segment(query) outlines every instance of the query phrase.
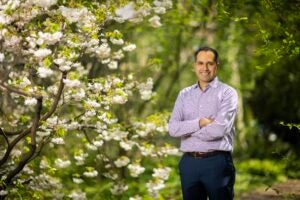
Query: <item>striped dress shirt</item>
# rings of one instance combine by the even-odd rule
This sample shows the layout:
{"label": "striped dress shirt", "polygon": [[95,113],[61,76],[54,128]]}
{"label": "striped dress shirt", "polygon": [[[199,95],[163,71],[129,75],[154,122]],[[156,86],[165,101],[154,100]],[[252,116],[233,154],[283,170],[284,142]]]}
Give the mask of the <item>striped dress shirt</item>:
{"label": "striped dress shirt", "polygon": [[[238,98],[236,90],[228,85],[220,81],[215,77],[213,81],[210,82],[204,91],[201,90],[197,83],[180,91],[175,103],[168,125],[169,134],[173,137],[180,137],[181,141],[180,150],[184,152],[208,152],[216,150],[228,151],[232,151],[235,132],[234,126],[237,109]],[[199,121],[202,117],[214,119],[212,123],[200,128]]]}

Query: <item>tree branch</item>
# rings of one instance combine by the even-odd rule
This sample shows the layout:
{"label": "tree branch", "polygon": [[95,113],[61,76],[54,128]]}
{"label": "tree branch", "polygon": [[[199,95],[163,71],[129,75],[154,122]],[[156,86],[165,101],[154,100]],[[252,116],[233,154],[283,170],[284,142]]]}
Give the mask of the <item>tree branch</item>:
{"label": "tree branch", "polygon": [[64,84],[63,80],[66,79],[67,73],[65,70],[63,73],[62,71],[62,77],[60,81],[60,85],[54,101],[54,103],[53,103],[51,108],[50,111],[43,116],[42,115],[41,121],[44,121],[50,117],[55,111],[57,107],[61,96],[63,91],[64,87],[65,84]]}
{"label": "tree branch", "polygon": [[[18,134],[18,136],[11,142],[6,151],[4,156],[3,157],[0,161],[0,166],[1,166],[6,162],[9,157],[10,153],[16,144],[23,138],[30,133],[33,126],[32,124],[32,127],[22,131],[22,130],[14,132],[11,132],[12,136],[14,133],[15,135]],[[53,104],[49,112],[44,115],[39,121],[38,126],[40,125],[40,121],[43,121],[47,119],[54,113],[56,109],[62,93],[64,86],[63,78],[64,79],[65,79],[67,74],[67,72],[63,72],[62,75],[62,77],[60,81],[60,85],[57,93]],[[39,98],[41,98],[40,96]]]}
{"label": "tree branch", "polygon": [[21,89],[11,87],[6,84],[2,81],[1,83],[0,81],[0,88],[2,88],[7,91],[14,93],[16,93],[20,95],[28,97],[38,98],[41,96],[34,94],[26,93],[26,92],[19,90]]}
{"label": "tree branch", "polygon": [[12,150],[17,143],[24,137],[28,134],[30,133],[30,129],[26,129],[28,130],[25,130],[20,134],[9,144],[5,153],[5,154],[0,161],[0,167],[7,161]]}
{"label": "tree branch", "polygon": [[[62,79],[61,77],[59,88],[57,93],[55,97],[54,103],[53,103],[49,112],[44,115],[41,119],[41,121],[45,121],[47,119],[54,113],[56,109],[62,93],[63,92],[64,84],[63,79],[65,79],[67,74],[67,72],[62,72]],[[22,133],[22,132],[26,132],[26,136],[30,131],[30,128],[24,131],[21,130],[13,132],[3,131],[9,136],[18,135]],[[1,165],[1,160],[0,162],[0,167]]]}
{"label": "tree branch", "polygon": [[7,144],[9,147],[9,142],[7,136],[0,127],[0,134],[4,136],[2,137],[4,137]]}
{"label": "tree branch", "polygon": [[12,180],[24,167],[28,162],[33,155],[34,155],[36,148],[36,132],[38,128],[41,115],[42,105],[43,98],[38,98],[37,101],[36,110],[36,114],[34,119],[33,124],[30,131],[31,134],[30,135],[31,140],[30,143],[30,150],[28,154],[23,157],[23,158],[15,169],[8,174],[6,179],[5,180],[6,185],[7,185],[11,184]]}

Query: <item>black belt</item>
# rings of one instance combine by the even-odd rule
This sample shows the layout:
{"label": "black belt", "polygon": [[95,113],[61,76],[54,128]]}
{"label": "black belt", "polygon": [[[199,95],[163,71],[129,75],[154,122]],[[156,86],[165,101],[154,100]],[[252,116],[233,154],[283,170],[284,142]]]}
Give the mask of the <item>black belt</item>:
{"label": "black belt", "polygon": [[221,154],[230,154],[230,152],[226,151],[212,151],[210,152],[185,152],[186,155],[196,158],[205,158]]}

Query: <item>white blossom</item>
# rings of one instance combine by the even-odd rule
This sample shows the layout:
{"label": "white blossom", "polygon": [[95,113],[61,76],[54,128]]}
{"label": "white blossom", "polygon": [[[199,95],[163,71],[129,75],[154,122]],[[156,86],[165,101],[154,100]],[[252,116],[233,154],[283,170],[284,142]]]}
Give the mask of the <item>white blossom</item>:
{"label": "white blossom", "polygon": [[160,17],[156,15],[152,17],[149,19],[149,21],[151,26],[155,28],[162,26],[162,24],[160,22]]}
{"label": "white blossom", "polygon": [[140,92],[142,101],[143,100],[147,100],[151,99],[152,95],[152,91],[150,90],[141,90]]}
{"label": "white blossom", "polygon": [[131,141],[120,141],[120,147],[127,151],[132,149],[133,145],[135,145],[135,142]]}
{"label": "white blossom", "polygon": [[46,57],[52,53],[52,51],[51,50],[46,48],[41,48],[43,49],[38,49],[38,50],[34,52],[34,56],[38,59],[42,59]]}
{"label": "white blossom", "polygon": [[49,117],[47,120],[47,122],[48,126],[53,127],[57,125],[58,121],[58,117],[56,116],[52,116],[54,117]]}
{"label": "white blossom", "polygon": [[79,127],[79,123],[77,121],[73,121],[70,123],[68,123],[63,126],[68,130],[75,130]]}
{"label": "white blossom", "polygon": [[86,101],[87,106],[95,108],[99,108],[101,105],[97,102],[93,100],[89,99]]}
{"label": "white blossom", "polygon": [[155,179],[157,180],[148,181],[150,182],[146,183],[146,186],[148,191],[152,196],[156,196],[157,192],[165,187],[164,181],[160,179]]}
{"label": "white blossom", "polygon": [[55,160],[55,166],[58,168],[65,168],[71,165],[71,162],[68,160],[63,160],[59,158]]}
{"label": "white blossom", "polygon": [[41,137],[45,137],[50,135],[52,133],[49,131],[43,130],[45,131],[37,131],[37,135]]}
{"label": "white blossom", "polygon": [[112,172],[108,173],[110,172],[106,173],[103,173],[103,177],[104,176],[112,180],[115,180],[119,177],[118,174]]}
{"label": "white blossom", "polygon": [[14,50],[20,47],[19,46],[19,45],[21,41],[21,38],[17,36],[13,35],[9,38],[6,38],[4,42],[4,47],[10,49],[10,50]]}
{"label": "white blossom", "polygon": [[49,8],[51,6],[56,4],[57,2],[57,0],[32,0],[32,4],[33,3],[38,6],[45,8]]}
{"label": "white blossom", "polygon": [[104,142],[101,140],[99,141],[93,141],[93,145],[95,145],[97,147],[101,147],[102,146]]}
{"label": "white blossom", "polygon": [[161,153],[167,155],[179,155],[179,149],[174,147],[170,147],[166,146],[167,147],[162,147],[161,149]]}
{"label": "white blossom", "polygon": [[41,160],[39,167],[42,169],[45,169],[49,167],[49,163],[46,159],[42,159],[44,160]]}
{"label": "white blossom", "polygon": [[60,6],[59,9],[64,17],[67,18],[68,21],[72,23],[75,22],[83,21],[86,16],[87,14],[88,16],[88,11],[85,7],[81,9],[79,8],[69,8],[64,6]]}
{"label": "white blossom", "polygon": [[121,39],[110,38],[110,41],[114,44],[119,45],[123,45],[124,44],[124,40],[120,38]]}
{"label": "white blossom", "polygon": [[154,146],[152,145],[147,145],[145,146],[138,146],[140,150],[142,155],[145,156],[152,156],[154,151]]}
{"label": "white blossom", "polygon": [[116,60],[120,60],[120,59],[124,58],[124,55],[122,50],[121,49],[117,51],[113,53],[113,54],[112,58]]}
{"label": "white blossom", "polygon": [[85,96],[86,94],[84,89],[80,89],[79,91],[73,94],[72,95],[73,98],[77,101],[78,101],[82,100]]}
{"label": "white blossom", "polygon": [[115,184],[110,190],[112,194],[117,195],[119,195],[123,193],[127,190],[128,190],[128,186],[124,184]]}
{"label": "white blossom", "polygon": [[138,195],[136,195],[134,196],[129,198],[129,200],[142,200],[142,197]]}
{"label": "white blossom", "polygon": [[79,184],[83,182],[83,179],[79,178],[77,178],[73,177],[72,179],[74,183],[75,183]]}
{"label": "white blossom", "polygon": [[118,67],[118,62],[116,61],[112,61],[108,64],[108,68],[114,70],[112,69],[117,69]]}
{"label": "white blossom", "polygon": [[86,145],[87,149],[94,151],[98,150],[97,149],[97,147],[93,144],[87,143]]}
{"label": "white blossom", "polygon": [[92,91],[101,91],[103,88],[102,84],[98,83],[88,83],[88,89]]}
{"label": "white blossom", "polygon": [[164,14],[166,12],[166,8],[164,7],[155,7],[153,8],[155,13],[160,14]]}
{"label": "white blossom", "polygon": [[72,88],[79,87],[81,84],[79,80],[75,79],[76,80],[67,79],[63,79],[63,83],[64,82],[66,87],[68,87]]}
{"label": "white blossom", "polygon": [[49,92],[51,94],[56,94],[58,90],[58,87],[56,85],[52,85],[47,88],[47,92]]}
{"label": "white blossom", "polygon": [[7,15],[2,12],[0,14],[0,24],[1,24],[5,25],[10,23],[13,19],[11,16]]}
{"label": "white blossom", "polygon": [[19,150],[16,149],[12,150],[11,154],[13,158],[14,157],[18,157],[23,153]]}
{"label": "white blossom", "polygon": [[40,45],[44,43],[51,45],[55,44],[57,42],[61,39],[63,35],[62,32],[48,33],[39,32],[38,35],[39,36],[38,43]]}
{"label": "white blossom", "polygon": [[81,192],[74,192],[76,191],[73,192],[67,196],[73,200],[86,200],[87,199],[86,194],[87,193]]}
{"label": "white blossom", "polygon": [[107,43],[104,43],[100,45],[99,48],[96,49],[96,54],[101,58],[106,58],[110,55],[111,49]]}
{"label": "white blossom", "polygon": [[91,170],[91,171],[84,172],[83,175],[87,177],[92,177],[90,178],[95,177],[99,174],[98,173],[96,170]]}
{"label": "white blossom", "polygon": [[70,65],[63,65],[59,66],[59,69],[62,71],[68,71],[72,68],[71,67]]}
{"label": "white blossom", "polygon": [[129,44],[123,47],[124,52],[125,51],[134,51],[132,50],[136,49],[136,45],[134,44]]}
{"label": "white blossom", "polygon": [[27,165],[23,168],[23,172],[27,174],[34,174],[34,171]]}
{"label": "white blossom", "polygon": [[0,53],[0,62],[3,62],[5,58],[5,55],[2,53]]}
{"label": "white blossom", "polygon": [[37,99],[35,98],[27,98],[24,103],[26,105],[32,106],[37,104]]}
{"label": "white blossom", "polygon": [[133,177],[137,177],[146,170],[145,169],[145,168],[138,164],[130,164],[129,163],[128,168],[130,172],[130,175]]}
{"label": "white blossom", "polygon": [[96,115],[96,111],[94,110],[89,110],[85,112],[85,116],[88,117],[92,117]]}
{"label": "white blossom", "polygon": [[161,0],[156,0],[152,3],[156,6],[159,7],[164,7],[168,9],[172,8],[173,4],[172,0],[165,0],[159,1]]}
{"label": "white blossom", "polygon": [[122,19],[125,20],[131,19],[131,18],[135,17],[136,13],[135,9],[134,11],[134,6],[132,2],[129,3],[123,7],[117,8],[115,11],[116,15]]}
{"label": "white blossom", "polygon": [[64,58],[58,58],[53,60],[55,64],[56,63],[58,65],[63,65],[66,61],[66,59]]}
{"label": "white blossom", "polygon": [[157,168],[153,169],[154,173],[153,172],[152,176],[163,180],[167,180],[171,171],[171,168],[167,167],[163,168]]}
{"label": "white blossom", "polygon": [[39,67],[37,72],[39,76],[39,77],[44,78],[46,78],[50,76],[54,73],[53,70],[52,70],[49,68],[43,67]]}
{"label": "white blossom", "polygon": [[20,83],[20,87],[24,88],[25,87],[31,84],[30,80],[26,77],[23,77],[22,81]]}
{"label": "white blossom", "polygon": [[149,100],[153,95],[152,89],[153,87],[153,82],[152,78],[148,78],[146,83],[141,83],[138,85],[139,91],[141,95],[141,99],[145,100]]}
{"label": "white blossom", "polygon": [[123,167],[127,165],[129,165],[127,164],[131,161],[130,160],[129,158],[125,156],[121,156],[120,158],[115,161],[114,162],[115,165],[119,168]]}
{"label": "white blossom", "polygon": [[110,61],[109,57],[108,59],[105,59],[100,62],[103,64],[108,64]]}
{"label": "white blossom", "polygon": [[84,164],[85,160],[85,158],[89,155],[86,153],[80,152],[80,153],[75,155],[74,158],[76,161],[76,163],[75,164],[79,166]]}
{"label": "white blossom", "polygon": [[5,196],[9,193],[7,191],[3,190],[0,191],[0,196]]}
{"label": "white blossom", "polygon": [[113,96],[112,99],[112,103],[118,104],[122,104],[126,103],[128,99],[126,95],[115,95],[117,96]]}
{"label": "white blossom", "polygon": [[74,68],[78,68],[83,67],[80,62],[75,62],[77,63],[73,63],[72,66]]}
{"label": "white blossom", "polygon": [[60,137],[55,137],[57,138],[52,138],[51,141],[52,143],[57,144],[65,144],[64,139]]}

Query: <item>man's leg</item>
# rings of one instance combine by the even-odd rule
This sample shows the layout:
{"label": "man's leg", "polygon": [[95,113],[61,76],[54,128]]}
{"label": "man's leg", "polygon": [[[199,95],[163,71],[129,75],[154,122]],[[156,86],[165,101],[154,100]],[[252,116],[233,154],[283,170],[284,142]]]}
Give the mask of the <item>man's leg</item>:
{"label": "man's leg", "polygon": [[201,176],[201,179],[205,187],[208,194],[210,200],[232,200],[234,196],[234,190],[233,190],[235,179],[235,169],[233,164],[231,155],[229,154],[223,154],[219,155],[203,159],[204,163],[202,164],[206,166]]}
{"label": "man's leg", "polygon": [[205,189],[203,185],[200,181],[199,174],[199,169],[198,162],[197,158],[195,158],[185,155],[184,154],[180,161],[179,166],[180,175],[181,181],[182,192],[183,196],[183,200],[207,200],[207,194]]}

